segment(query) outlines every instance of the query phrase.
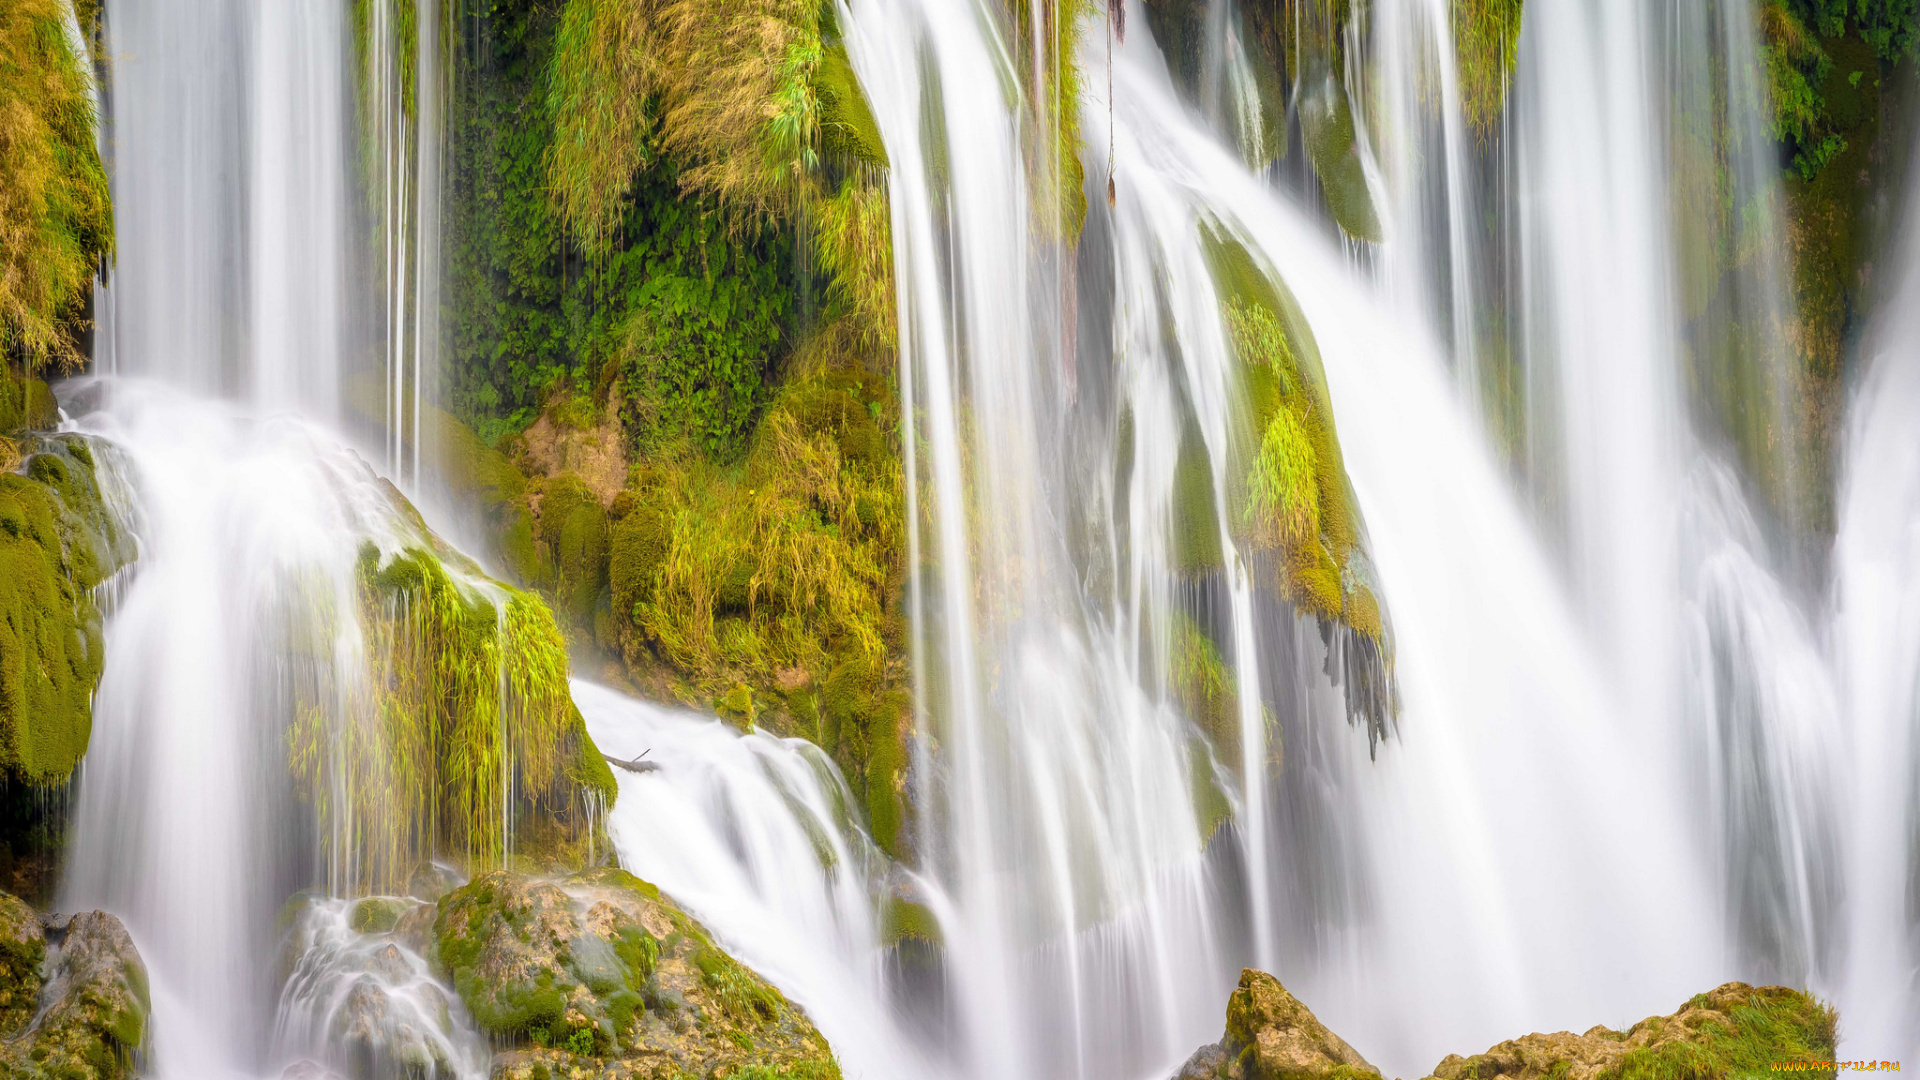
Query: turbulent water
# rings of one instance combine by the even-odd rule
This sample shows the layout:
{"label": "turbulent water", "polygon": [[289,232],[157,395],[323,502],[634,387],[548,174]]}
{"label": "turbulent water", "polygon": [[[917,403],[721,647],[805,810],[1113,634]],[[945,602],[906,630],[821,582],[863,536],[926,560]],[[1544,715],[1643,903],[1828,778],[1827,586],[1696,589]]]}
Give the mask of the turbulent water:
{"label": "turbulent water", "polygon": [[[1832,558],[1808,557],[1788,403],[1795,392],[1777,344],[1703,378],[1729,400],[1699,401],[1700,359],[1729,356],[1686,317],[1697,143],[1716,132],[1736,147],[1725,180],[1769,239],[1782,235],[1758,118],[1756,32],[1742,4],[1531,0],[1500,150],[1485,154],[1460,110],[1445,3],[1379,0],[1362,149],[1385,240],[1343,244],[1296,166],[1264,166],[1267,135],[1227,0],[1213,0],[1200,95],[1182,92],[1137,7],[1122,40],[1090,21],[1081,54],[1089,216],[1076,252],[1036,196],[1053,182],[998,7],[983,0],[848,0],[839,22],[888,149],[911,542],[910,606],[917,706],[915,866],[894,866],[862,835],[847,787],[820,751],[575,683],[574,695],[603,749],[661,765],[622,775],[609,826],[621,863],[665,889],[811,1013],[852,1077],[1087,1078],[1162,1076],[1218,1030],[1241,965],[1271,969],[1374,1063],[1402,1076],[1526,1031],[1628,1024],[1732,977],[1804,983],[1840,1001],[1845,1058],[1917,1053],[1920,634],[1920,241],[1866,339],[1843,450]],[[275,757],[287,686],[319,652],[346,670],[362,646],[350,618],[296,651],[288,629],[321,598],[348,612],[357,545],[406,542],[385,475],[436,506],[418,420],[437,354],[438,45],[421,34],[414,114],[400,109],[388,5],[374,3],[372,88],[355,88],[349,6],[336,0],[107,2],[119,264],[101,297],[103,378],[65,392],[73,425],[121,445],[140,504],[141,564],[114,611],[62,902],[122,913],[154,972],[156,1071],[172,1076],[271,1075],[300,1057],[347,1065],[337,1018],[370,985],[396,1003],[390,1031],[460,1076],[485,1074],[486,1052],[453,1005],[451,1031],[426,1023],[447,997],[418,957],[361,949],[336,894],[295,914],[297,957],[281,960],[287,897],[346,888]],[[1223,525],[1224,569],[1198,584],[1177,572],[1170,528],[1181,440],[1197,430],[1224,510],[1235,369],[1204,237],[1230,236],[1291,293],[1312,329],[1394,640],[1401,712],[1384,744],[1351,724],[1320,633],[1258,583]],[[1242,759],[1217,761],[1167,689],[1170,624],[1197,607],[1220,628],[1236,681]],[[1764,257],[1742,276],[1722,337],[1779,337],[1782,269]],[[938,918],[942,950],[886,946],[886,903],[921,902]],[[1523,373],[1517,431],[1487,392],[1498,364]],[[1496,302],[1510,316],[1507,353],[1493,348],[1484,314]],[[1218,786],[1233,815],[1217,832],[1204,793]]]}

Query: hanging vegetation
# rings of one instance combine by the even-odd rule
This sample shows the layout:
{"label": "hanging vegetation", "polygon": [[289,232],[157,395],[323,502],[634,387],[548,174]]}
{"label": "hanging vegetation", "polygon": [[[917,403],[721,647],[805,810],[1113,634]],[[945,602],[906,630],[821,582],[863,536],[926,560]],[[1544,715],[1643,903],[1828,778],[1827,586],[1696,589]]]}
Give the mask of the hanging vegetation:
{"label": "hanging vegetation", "polygon": [[1284,286],[1259,267],[1245,247],[1221,231],[1208,231],[1208,252],[1226,326],[1238,361],[1244,405],[1243,424],[1229,468],[1229,530],[1271,585],[1301,613],[1317,619],[1329,651],[1329,672],[1343,688],[1350,720],[1366,725],[1371,745],[1386,736],[1397,712],[1389,632],[1372,585],[1364,533],[1343,464],[1324,375],[1308,324]]}
{"label": "hanging vegetation", "polygon": [[[590,842],[597,815],[614,798],[614,781],[570,699],[565,643],[546,606],[536,598],[478,576],[471,566],[447,567],[456,554],[424,544],[385,554],[370,542],[361,549],[355,571],[354,614],[364,646],[365,671],[302,687],[289,740],[290,765],[305,797],[314,803],[342,884],[375,891],[398,891],[421,859],[453,856],[476,870],[505,865],[515,850],[520,819],[558,822],[562,848]],[[307,655],[338,637],[325,595],[308,594]],[[578,862],[577,851],[549,850],[533,853],[547,861]]]}
{"label": "hanging vegetation", "polygon": [[48,365],[66,371],[83,362],[78,343],[93,280],[113,251],[113,223],[106,176],[95,146],[96,114],[88,60],[76,51],[66,23],[72,16],[64,0],[13,0],[0,8],[0,359],[24,366],[27,376]]}

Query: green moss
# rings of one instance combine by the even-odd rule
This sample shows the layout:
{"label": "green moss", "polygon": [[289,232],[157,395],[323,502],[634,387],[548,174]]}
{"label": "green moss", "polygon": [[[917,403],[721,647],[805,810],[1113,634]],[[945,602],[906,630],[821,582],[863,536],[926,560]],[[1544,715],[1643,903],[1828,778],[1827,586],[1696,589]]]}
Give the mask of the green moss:
{"label": "green moss", "polygon": [[848,59],[844,45],[836,40],[824,50],[821,63],[815,75],[815,88],[820,104],[820,130],[823,149],[826,153],[838,155],[845,161],[883,169],[888,166],[886,151],[870,106]]}
{"label": "green moss", "polygon": [[1183,428],[1174,474],[1172,534],[1174,563],[1182,574],[1196,576],[1218,570],[1223,564],[1219,519],[1216,506],[1213,473],[1207,449],[1196,424],[1188,423]]}
{"label": "green moss", "polygon": [[7,238],[0,246],[0,366],[21,358],[29,375],[44,365],[66,368],[79,364],[78,338],[95,273],[113,253],[113,222],[108,181],[97,150],[97,119],[90,67],[75,49],[64,24],[68,6],[58,0],[13,0],[0,18],[0,236]]}
{"label": "green moss", "polygon": [[36,913],[24,901],[0,892],[0,1039],[12,1037],[30,1021],[36,1011],[42,982],[40,968],[45,956],[45,944]]}
{"label": "green moss", "polygon": [[[350,845],[365,888],[398,892],[415,866],[437,854],[450,854],[477,868],[500,865],[523,822],[541,825],[532,835],[564,848],[587,842],[598,825],[591,793],[603,808],[613,798],[614,783],[569,696],[567,648],[551,613],[537,597],[485,580],[470,564],[450,570],[441,553],[420,545],[385,555],[368,543],[359,555],[357,607],[370,673],[368,694],[343,711],[329,700],[301,700],[289,739],[289,763],[304,796],[315,803],[323,825]],[[578,856],[555,848],[543,854],[563,862]]]}
{"label": "green moss", "polygon": [[77,435],[40,440],[24,475],[0,475],[0,772],[13,781],[38,786],[62,783],[85,752],[90,738],[92,696],[104,667],[102,623],[90,591],[132,557],[131,542],[115,525],[101,495],[90,450]]}
{"label": "green moss", "polygon": [[16,375],[9,364],[0,361],[0,436],[14,435],[24,431],[48,430],[58,422],[58,405],[48,385],[39,379]]}
{"label": "green moss", "polygon": [[1344,466],[1319,353],[1308,324],[1288,290],[1259,266],[1241,243],[1222,232],[1209,230],[1206,237],[1210,267],[1220,295],[1222,317],[1235,353],[1243,419],[1229,470],[1230,525],[1235,538],[1251,555],[1257,578],[1264,578],[1299,611],[1316,617],[1339,662],[1332,671],[1346,698],[1349,721],[1366,723],[1371,746],[1387,733],[1397,708],[1387,621],[1374,589],[1361,524]]}
{"label": "green moss", "polygon": [[1322,196],[1333,219],[1353,239],[1379,243],[1383,235],[1361,158],[1352,111],[1343,81],[1317,63],[1309,67],[1302,79],[1298,109],[1304,146],[1321,185]]}
{"label": "green moss", "polygon": [[902,667],[891,660],[902,632],[898,616],[904,540],[903,495],[894,428],[897,409],[889,379],[856,369],[835,369],[792,380],[774,400],[742,463],[722,467],[692,453],[644,458],[620,503],[624,513],[614,526],[609,572],[616,636],[630,669],[666,673],[685,698],[777,732],[814,737],[840,764],[865,803],[869,822],[884,845],[896,845],[904,834],[905,805],[898,795],[906,760],[902,730],[909,708]]}
{"label": "green moss", "polygon": [[926,906],[898,897],[890,897],[884,902],[881,914],[881,938],[889,947],[910,941],[937,947],[945,942],[938,920]]}
{"label": "green moss", "polygon": [[396,897],[371,897],[357,901],[349,913],[349,927],[358,933],[367,934],[385,933],[391,931],[400,919],[413,905],[407,901]]}
{"label": "green moss", "polygon": [[1236,768],[1242,758],[1239,707],[1235,681],[1217,646],[1194,621],[1183,613],[1176,613],[1173,618],[1170,652],[1170,685],[1175,697],[1208,740],[1221,760]]}
{"label": "green moss", "polygon": [[607,583],[608,529],[607,513],[584,483],[573,474],[563,474],[547,483],[541,501],[535,535],[554,576],[539,583],[550,590],[558,608],[574,626],[591,625],[592,611]]}
{"label": "green moss", "polygon": [[1802,1072],[1771,1069],[1773,1063],[1833,1061],[1835,1048],[1837,1017],[1833,1009],[1809,995],[1778,987],[1748,988],[1743,1000],[1726,1007],[1726,1023],[1708,1022],[1684,1038],[1630,1050],[1612,1067],[1601,1073],[1596,1080],[1692,1080],[1760,1076],[1799,1076]]}
{"label": "green moss", "polygon": [[1496,127],[1504,111],[1506,96],[1516,66],[1524,0],[1451,0],[1458,69],[1459,89],[1464,116],[1477,134],[1485,139]]}

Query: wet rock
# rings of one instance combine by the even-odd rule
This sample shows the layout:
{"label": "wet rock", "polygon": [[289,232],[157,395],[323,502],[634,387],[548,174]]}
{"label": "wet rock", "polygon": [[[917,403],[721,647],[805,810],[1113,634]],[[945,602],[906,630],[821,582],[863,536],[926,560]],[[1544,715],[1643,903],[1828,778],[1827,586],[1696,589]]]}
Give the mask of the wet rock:
{"label": "wet rock", "polygon": [[311,1060],[302,1060],[289,1066],[282,1072],[280,1080],[346,1080],[338,1074]]}
{"label": "wet rock", "polygon": [[359,900],[353,906],[349,920],[350,928],[361,933],[385,933],[394,929],[400,918],[417,905],[410,899],[376,896]]}
{"label": "wet rock", "polygon": [[443,896],[466,883],[466,878],[453,868],[438,863],[422,862],[410,875],[407,895],[430,904],[435,903]]}
{"label": "wet rock", "polygon": [[1656,1076],[1687,1076],[1703,1080],[1766,1072],[1771,1061],[1833,1062],[1837,1016],[1831,1008],[1808,995],[1781,986],[1756,987],[1733,981],[1689,1000],[1671,1015],[1650,1017],[1621,1032],[1597,1026],[1580,1035],[1564,1032],[1528,1035],[1501,1043],[1472,1058],[1449,1054],[1431,1073],[1441,1080],[1592,1080],[1633,1063],[1636,1074]]}
{"label": "wet rock", "polygon": [[[45,932],[39,922],[7,921],[4,932],[17,942],[27,940],[25,926],[41,937],[45,960],[31,980],[39,1007],[24,1028],[0,1045],[0,1076],[30,1080],[119,1080],[133,1075],[146,1038],[150,1006],[145,968],[126,930],[117,918],[100,911],[78,914],[70,920],[50,920]],[[6,896],[0,905],[6,916],[17,916],[13,898]]]}
{"label": "wet rock", "polygon": [[684,1075],[725,1076],[756,1066],[787,1080],[837,1080],[839,1072],[827,1043],[796,1005],[714,945],[706,931],[651,886],[621,871],[600,869],[559,880],[540,880],[505,872],[487,874],[440,900],[434,956],[483,1032],[514,1048],[495,1056],[493,1077],[524,1080],[555,1076],[670,1080]]}
{"label": "wet rock", "polygon": [[1320,1023],[1313,1013],[1272,976],[1253,969],[1244,969],[1237,988],[1228,1003],[1226,1031],[1221,1042],[1198,1050],[1176,1076],[1176,1080],[1356,1080],[1363,1077],[1378,1078],[1380,1074],[1347,1043]]}

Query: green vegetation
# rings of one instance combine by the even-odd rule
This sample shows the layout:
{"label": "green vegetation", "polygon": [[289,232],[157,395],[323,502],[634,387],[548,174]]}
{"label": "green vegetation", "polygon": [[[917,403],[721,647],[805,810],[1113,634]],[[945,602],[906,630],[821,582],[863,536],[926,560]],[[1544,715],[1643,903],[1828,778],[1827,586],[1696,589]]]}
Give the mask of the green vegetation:
{"label": "green vegetation", "polygon": [[[1838,1017],[1831,1007],[1811,996],[1781,987],[1722,989],[1712,994],[1697,995],[1670,1025],[1657,1018],[1635,1026],[1635,1032],[1648,1027],[1653,1035],[1652,1043],[1632,1049],[1599,1076],[1598,1080],[1695,1080],[1705,1078],[1800,1075],[1770,1068],[1773,1063],[1833,1061]],[[1717,1009],[1721,1016],[1686,1025],[1685,1011]],[[1668,1026],[1681,1027],[1682,1037],[1662,1040]]]}
{"label": "green vegetation", "polygon": [[632,671],[649,674],[668,691],[700,705],[711,701],[734,720],[808,737],[833,754],[867,802],[868,822],[884,847],[895,848],[904,811],[898,790],[906,760],[904,727],[909,711],[901,665],[899,611],[905,526],[892,385],[887,377],[834,368],[788,382],[769,408],[744,462],[722,467],[688,451],[646,459],[634,468],[635,482],[616,504],[610,573],[614,641]]}
{"label": "green vegetation", "polygon": [[91,73],[72,47],[66,31],[63,0],[13,0],[0,10],[0,367],[16,365],[29,376],[47,364],[67,370],[81,363],[78,336],[84,327],[92,280],[113,251],[113,224],[106,176],[95,147],[96,117],[91,95]]}
{"label": "green vegetation", "polygon": [[90,736],[92,695],[100,679],[104,658],[101,619],[91,590],[133,558],[132,542],[118,529],[102,499],[91,446],[79,436],[65,435],[38,439],[23,474],[0,474],[0,777],[37,787],[64,783],[87,748]]}
{"label": "green vegetation", "polygon": [[[415,865],[436,854],[454,854],[477,868],[502,865],[516,841],[510,820],[557,825],[562,843],[582,844],[597,826],[592,801],[611,802],[615,784],[570,699],[565,643],[546,606],[538,598],[486,580],[464,566],[457,578],[443,561],[455,556],[423,546],[386,554],[368,544],[360,552],[356,601],[370,670],[365,686],[348,689],[344,711],[334,697],[316,690],[303,697],[288,745],[292,771],[319,813],[324,832],[346,836],[363,886],[376,891],[398,891]],[[549,850],[546,857],[577,862],[574,851]],[[332,640],[322,626],[313,633],[315,643]]]}
{"label": "green vegetation", "polygon": [[1518,44],[1522,22],[1523,0],[1451,0],[1458,67],[1458,80],[1462,107],[1468,123],[1483,139],[1497,126],[1504,111],[1507,93],[1518,60]]}
{"label": "green vegetation", "polygon": [[1299,611],[1316,617],[1334,653],[1351,720],[1366,723],[1371,745],[1384,736],[1397,707],[1393,687],[1390,640],[1377,598],[1371,589],[1363,530],[1344,468],[1319,355],[1307,323],[1285,287],[1256,264],[1246,248],[1220,231],[1208,235],[1208,252],[1225,323],[1239,363],[1243,426],[1229,462],[1229,527],[1239,547],[1252,553],[1256,571]]}
{"label": "green vegetation", "polygon": [[[1505,1042],[1473,1057],[1449,1056],[1433,1070],[1439,1080],[1561,1080],[1573,1074],[1599,1080],[1732,1080],[1736,1078],[1800,1076],[1834,1060],[1837,1016],[1832,1008],[1809,995],[1780,986],[1753,987],[1743,983],[1729,983],[1688,1000],[1673,1015],[1650,1017],[1621,1032],[1597,1027],[1584,1034],[1533,1034]],[[1774,1069],[1773,1064],[1800,1064],[1801,1069]]]}
{"label": "green vegetation", "polygon": [[575,1058],[665,1060],[676,1070],[699,1076],[757,1075],[812,1080],[838,1080],[838,1068],[824,1039],[778,991],[720,949],[702,927],[649,885],[620,870],[600,869],[549,882],[502,872],[487,874],[439,900],[431,952],[481,1029],[493,1038],[529,1048],[495,1061],[495,1075],[520,1078],[571,1074]]}
{"label": "green vegetation", "polygon": [[[1770,131],[1786,161],[1787,229],[1785,245],[1791,259],[1794,320],[1785,330],[1799,380],[1790,400],[1795,430],[1772,437],[1790,439],[1810,476],[1831,476],[1833,447],[1842,404],[1846,343],[1858,327],[1877,231],[1885,227],[1871,211],[1876,198],[1875,179],[1886,156],[1882,141],[1883,86],[1920,53],[1920,5],[1910,0],[1762,0],[1759,15],[1772,109]],[[1782,509],[1807,529],[1820,530],[1831,524],[1831,486],[1816,483]]]}

